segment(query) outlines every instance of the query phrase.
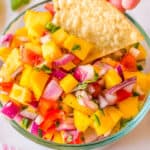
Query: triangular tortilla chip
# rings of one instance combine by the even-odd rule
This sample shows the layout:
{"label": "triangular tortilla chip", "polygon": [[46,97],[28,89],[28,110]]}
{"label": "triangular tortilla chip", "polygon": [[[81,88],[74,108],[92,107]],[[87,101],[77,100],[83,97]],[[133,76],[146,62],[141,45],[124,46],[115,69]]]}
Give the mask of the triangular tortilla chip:
{"label": "triangular tortilla chip", "polygon": [[[70,33],[75,35],[88,41],[93,43],[95,46],[96,44],[95,49],[99,50],[98,56],[96,53],[96,57],[98,58],[114,52],[118,50],[126,47],[135,43],[143,40],[143,36],[141,34],[133,24],[128,20],[126,16],[119,11],[113,6],[108,2],[105,0],[54,0],[54,4],[56,12],[53,22],[58,25],[60,26]],[[94,49],[93,52],[94,54]]]}

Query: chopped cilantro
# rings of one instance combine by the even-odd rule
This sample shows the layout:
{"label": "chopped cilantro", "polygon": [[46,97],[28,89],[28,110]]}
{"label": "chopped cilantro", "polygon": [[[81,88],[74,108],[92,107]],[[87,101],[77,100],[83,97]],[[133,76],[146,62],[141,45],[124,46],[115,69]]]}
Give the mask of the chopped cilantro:
{"label": "chopped cilantro", "polygon": [[141,96],[140,95],[138,92],[134,91],[133,94],[134,98],[135,97]]}
{"label": "chopped cilantro", "polygon": [[138,70],[141,71],[143,70],[143,66],[140,64],[138,64],[137,67]]}
{"label": "chopped cilantro", "polygon": [[132,119],[133,118],[129,119],[122,119],[120,123],[121,127],[122,128],[126,126],[128,122],[129,123]]}
{"label": "chopped cilantro", "polygon": [[94,116],[96,122],[100,127],[101,124],[99,118],[95,113]]}
{"label": "chopped cilantro", "polygon": [[48,74],[52,73],[52,70],[48,67],[45,65],[44,65],[40,67],[36,67],[34,68],[38,71],[43,71]]}
{"label": "chopped cilantro", "polygon": [[81,46],[77,44],[76,44],[72,47],[72,51],[80,50],[81,48]]}
{"label": "chopped cilantro", "polygon": [[41,137],[43,136],[43,133],[41,129],[38,129],[38,136]]}
{"label": "chopped cilantro", "polygon": [[52,33],[56,32],[59,28],[60,30],[60,27],[55,25],[54,24],[50,22],[51,23],[47,23],[46,25],[46,29],[47,29]]}
{"label": "chopped cilantro", "polygon": [[102,114],[105,115],[104,110],[103,109],[99,109]]}
{"label": "chopped cilantro", "polygon": [[0,103],[0,108],[3,106],[1,102]]}
{"label": "chopped cilantro", "polygon": [[134,48],[138,48],[140,43],[136,43],[132,46],[134,46]]}
{"label": "chopped cilantro", "polygon": [[29,119],[25,118],[22,120],[22,125],[26,130],[28,128],[30,123]]}
{"label": "chopped cilantro", "polygon": [[61,123],[57,120],[55,123],[55,124],[57,128],[60,124]]}

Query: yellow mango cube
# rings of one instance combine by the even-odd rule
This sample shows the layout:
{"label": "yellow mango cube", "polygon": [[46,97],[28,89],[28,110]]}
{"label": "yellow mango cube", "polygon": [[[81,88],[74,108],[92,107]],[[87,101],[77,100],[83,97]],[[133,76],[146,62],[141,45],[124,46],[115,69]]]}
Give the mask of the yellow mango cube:
{"label": "yellow mango cube", "polygon": [[45,86],[49,78],[49,75],[44,72],[35,70],[33,70],[30,75],[30,87],[32,90],[35,96],[36,100],[39,100],[40,96],[41,96]]}
{"label": "yellow mango cube", "polygon": [[122,117],[122,113],[116,108],[112,106],[109,106],[104,109],[105,114],[108,114],[111,118],[113,121],[115,125],[119,122]]}
{"label": "yellow mango cube", "polygon": [[82,60],[84,60],[92,49],[93,47],[93,45],[88,42],[87,42],[84,40],[76,37],[72,35],[70,36],[65,40],[63,45],[65,46],[63,47],[67,49],[75,55]]}
{"label": "yellow mango cube", "polygon": [[121,83],[122,79],[121,78],[115,70],[112,69],[110,70],[105,74],[104,79],[107,90],[108,89],[120,83]]}
{"label": "yellow mango cube", "polygon": [[67,71],[69,71],[76,67],[76,65],[72,62],[71,62],[67,63],[67,64],[62,66],[62,68],[66,70]]}
{"label": "yellow mango cube", "polygon": [[139,111],[139,104],[138,97],[131,97],[123,101],[118,103],[117,105],[118,105],[120,111],[122,112],[123,116],[121,116],[125,119],[130,119],[136,116]]}
{"label": "yellow mango cube", "polygon": [[113,121],[109,115],[105,114],[104,114],[99,110],[97,111],[91,116],[91,120],[92,126],[95,130],[97,135],[100,136],[105,134],[109,132],[113,129],[114,125]]}
{"label": "yellow mango cube", "polygon": [[53,142],[55,142],[60,144],[64,144],[64,141],[60,132],[56,132],[54,133]]}
{"label": "yellow mango cube", "polygon": [[59,47],[52,41],[51,41],[47,43],[42,45],[42,53],[44,58],[47,62],[51,62],[58,58],[62,56],[62,53]]}
{"label": "yellow mango cube", "polygon": [[69,74],[63,78],[60,82],[60,85],[65,92],[65,93],[69,93],[78,85],[78,81],[70,74]]}
{"label": "yellow mango cube", "polygon": [[4,104],[3,105],[7,103],[10,99],[8,95],[6,94],[1,93],[0,96],[0,103]]}
{"label": "yellow mango cube", "polygon": [[147,52],[145,48],[140,44],[138,47],[138,49],[140,52],[137,58],[137,60],[145,60],[147,55]]}
{"label": "yellow mango cube", "polygon": [[83,113],[88,115],[92,115],[94,113],[93,110],[92,110],[87,107],[85,107],[79,104],[75,96],[71,94],[69,94],[65,96],[63,100],[63,103],[74,109],[75,109]]}
{"label": "yellow mango cube", "polygon": [[22,37],[28,37],[27,29],[24,27],[17,29],[15,33],[16,36],[19,37],[17,36]]}
{"label": "yellow mango cube", "polygon": [[0,50],[0,59],[3,61],[5,61],[10,53],[12,51],[10,49],[5,47],[1,47]]}
{"label": "yellow mango cube", "polygon": [[32,70],[32,66],[28,65],[25,65],[25,67],[21,76],[20,83],[20,85],[25,87],[30,88],[30,77]]}
{"label": "yellow mango cube", "polygon": [[25,43],[24,47],[25,45],[25,49],[27,49],[31,50],[37,54],[42,55],[42,49],[40,44],[33,43],[31,42],[27,42],[29,43]]}
{"label": "yellow mango cube", "polygon": [[86,130],[89,126],[91,122],[90,118],[88,117],[89,116],[77,110],[74,110],[74,122],[75,126],[77,129],[77,130],[82,132],[86,131]]}
{"label": "yellow mango cube", "polygon": [[64,42],[68,36],[68,33],[63,30],[64,29],[60,29],[58,30],[52,34],[52,37],[55,42],[59,45],[62,46]]}
{"label": "yellow mango cube", "polygon": [[21,58],[20,56],[19,49],[13,49],[8,56],[6,60],[2,66],[0,70],[0,76],[3,80],[4,82],[8,82],[12,79],[12,75],[18,68],[22,66]]}
{"label": "yellow mango cube", "polygon": [[32,98],[31,100],[31,93],[27,88],[20,86],[16,84],[14,84],[12,89],[10,93],[10,98],[11,98],[16,101],[22,104],[26,104],[30,102],[31,102]]}

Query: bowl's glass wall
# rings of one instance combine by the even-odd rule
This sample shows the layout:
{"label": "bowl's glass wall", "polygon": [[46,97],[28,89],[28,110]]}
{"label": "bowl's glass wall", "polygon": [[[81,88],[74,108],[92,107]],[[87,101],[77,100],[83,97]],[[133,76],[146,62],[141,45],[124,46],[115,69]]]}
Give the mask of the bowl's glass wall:
{"label": "bowl's glass wall", "polygon": [[[138,115],[131,121],[127,124],[127,126],[120,131],[114,135],[106,138],[101,141],[94,142],[94,143],[78,145],[57,144],[55,143],[46,141],[40,138],[36,137],[32,135],[28,132],[22,128],[17,124],[13,121],[10,121],[11,125],[23,135],[28,138],[35,142],[43,145],[49,147],[56,149],[65,150],[74,150],[78,149],[83,150],[101,147],[107,144],[109,144],[117,140],[122,137],[128,133],[137,126],[144,117],[149,110],[150,108],[150,96],[148,96],[146,101],[142,109]],[[130,20],[136,25],[144,36],[145,37],[145,41],[143,43],[144,47],[148,50],[148,57],[145,69],[146,71],[150,71],[150,40],[149,38],[144,31],[140,26],[140,25],[135,22],[131,17],[127,15]],[[7,28],[5,29],[4,34],[7,33],[14,33],[15,30],[16,32],[16,29],[22,26],[23,26],[23,16],[24,12],[21,14],[11,22]],[[43,4],[49,1],[47,0],[34,6],[29,9],[32,9],[40,11],[44,10],[43,8]]]}

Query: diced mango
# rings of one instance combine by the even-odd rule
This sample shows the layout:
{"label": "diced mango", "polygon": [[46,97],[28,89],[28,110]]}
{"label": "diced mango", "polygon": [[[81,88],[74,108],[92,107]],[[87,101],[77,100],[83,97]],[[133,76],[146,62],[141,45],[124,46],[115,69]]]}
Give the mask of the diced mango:
{"label": "diced mango", "polygon": [[89,116],[77,110],[74,110],[74,121],[75,127],[76,127],[78,131],[84,132],[89,126],[91,122],[90,118],[88,117]]}
{"label": "diced mango", "polygon": [[123,116],[121,116],[125,119],[130,119],[136,116],[139,111],[139,104],[138,97],[131,97],[123,101],[118,103],[119,110],[122,112]]}
{"label": "diced mango", "polygon": [[22,104],[26,104],[30,102],[31,102],[32,98],[31,100],[31,93],[27,88],[19,86],[20,85],[14,84],[12,89],[10,93],[10,98],[11,98],[17,102],[21,103]]}
{"label": "diced mango", "polygon": [[56,132],[54,133],[53,142],[55,142],[60,144],[64,144],[64,141],[60,132]]}
{"label": "diced mango", "polygon": [[136,86],[139,86],[141,90],[145,93],[149,92],[150,90],[150,75],[148,74],[146,74],[142,72],[129,72],[125,71],[124,74],[125,78],[127,79],[133,77],[137,77],[137,81]]}
{"label": "diced mango", "polygon": [[40,44],[35,44],[37,43],[28,42],[30,43],[27,43],[23,46],[25,46],[25,49],[27,49],[31,50],[37,54],[41,55],[42,53],[42,49]]}
{"label": "diced mango", "polygon": [[25,87],[30,88],[30,77],[32,70],[32,66],[28,65],[25,65],[25,67],[21,76],[20,83],[20,85]]}
{"label": "diced mango", "polygon": [[[72,35],[71,35],[65,40],[64,44],[64,48],[68,49],[68,50],[74,54],[79,58],[82,60],[84,60],[92,49],[93,47],[93,45],[89,43],[82,39],[76,37]],[[75,48],[76,47],[78,48]]]}
{"label": "diced mango", "polygon": [[3,80],[4,82],[8,82],[12,79],[12,75],[20,66],[21,68],[22,63],[20,57],[19,49],[13,49],[9,55],[8,56],[6,60],[2,66],[1,70],[0,71],[0,76]]}
{"label": "diced mango", "polygon": [[140,52],[137,58],[137,60],[145,60],[147,55],[146,49],[140,44],[138,47],[138,49]]}
{"label": "diced mango", "polygon": [[10,49],[5,47],[1,47],[0,50],[0,59],[3,61],[5,61],[10,53],[12,51]]}
{"label": "diced mango", "polygon": [[71,113],[73,109],[69,106],[64,103],[62,103],[61,106],[62,110],[67,114]]}
{"label": "diced mango", "polygon": [[60,82],[60,85],[65,92],[65,93],[69,93],[78,85],[78,81],[70,74],[69,74],[63,78]]}
{"label": "diced mango", "polygon": [[109,65],[113,67],[115,67],[117,65],[117,61],[116,61],[109,57],[104,57],[106,58],[102,58],[101,61],[101,62]]}
{"label": "diced mango", "polygon": [[49,75],[41,71],[39,71],[33,70],[30,75],[30,87],[32,90],[37,100],[39,100],[39,99],[42,94],[44,88],[49,78]]}
{"label": "diced mango", "polygon": [[105,114],[111,115],[110,116],[113,121],[115,125],[119,122],[122,117],[122,113],[116,108],[112,106],[109,106],[104,109]]}
{"label": "diced mango", "polygon": [[93,110],[92,110],[87,107],[85,107],[79,104],[75,96],[71,94],[68,94],[68,96],[67,94],[63,100],[63,103],[71,107],[72,108],[82,112],[83,113],[88,115],[92,115],[93,114]]}
{"label": "diced mango", "polygon": [[4,106],[10,99],[9,96],[6,94],[1,93],[0,96],[0,104],[1,102]]}
{"label": "diced mango", "polygon": [[56,59],[62,56],[61,50],[59,48],[53,41],[51,41],[47,43],[42,45],[42,53],[44,58],[47,62],[51,62]]}
{"label": "diced mango", "polygon": [[62,46],[64,42],[68,36],[68,34],[69,33],[65,32],[62,28],[58,30],[52,34],[52,37],[55,42],[59,45]]}
{"label": "diced mango", "polygon": [[23,37],[27,37],[28,36],[27,31],[28,30],[24,27],[17,29],[15,35],[18,36]]}
{"label": "diced mango", "polygon": [[48,12],[37,12],[32,10],[28,10],[25,14],[25,26],[28,32],[29,37],[30,36],[34,36],[36,37],[40,35],[41,35],[41,31],[44,29],[46,24],[51,21],[52,17],[52,15]]}
{"label": "diced mango", "polygon": [[72,62],[70,62],[68,63],[67,64],[62,66],[62,68],[66,70],[67,71],[71,70],[77,66]]}
{"label": "diced mango", "polygon": [[120,83],[122,80],[121,78],[115,70],[111,69],[105,74],[104,79],[106,85],[106,89],[107,87],[108,89]]}
{"label": "diced mango", "polygon": [[107,114],[102,114],[104,113],[99,110],[97,111],[91,116],[91,120],[92,126],[95,130],[98,136],[104,135],[105,134],[109,132],[113,129],[114,125],[113,121],[109,115]]}

